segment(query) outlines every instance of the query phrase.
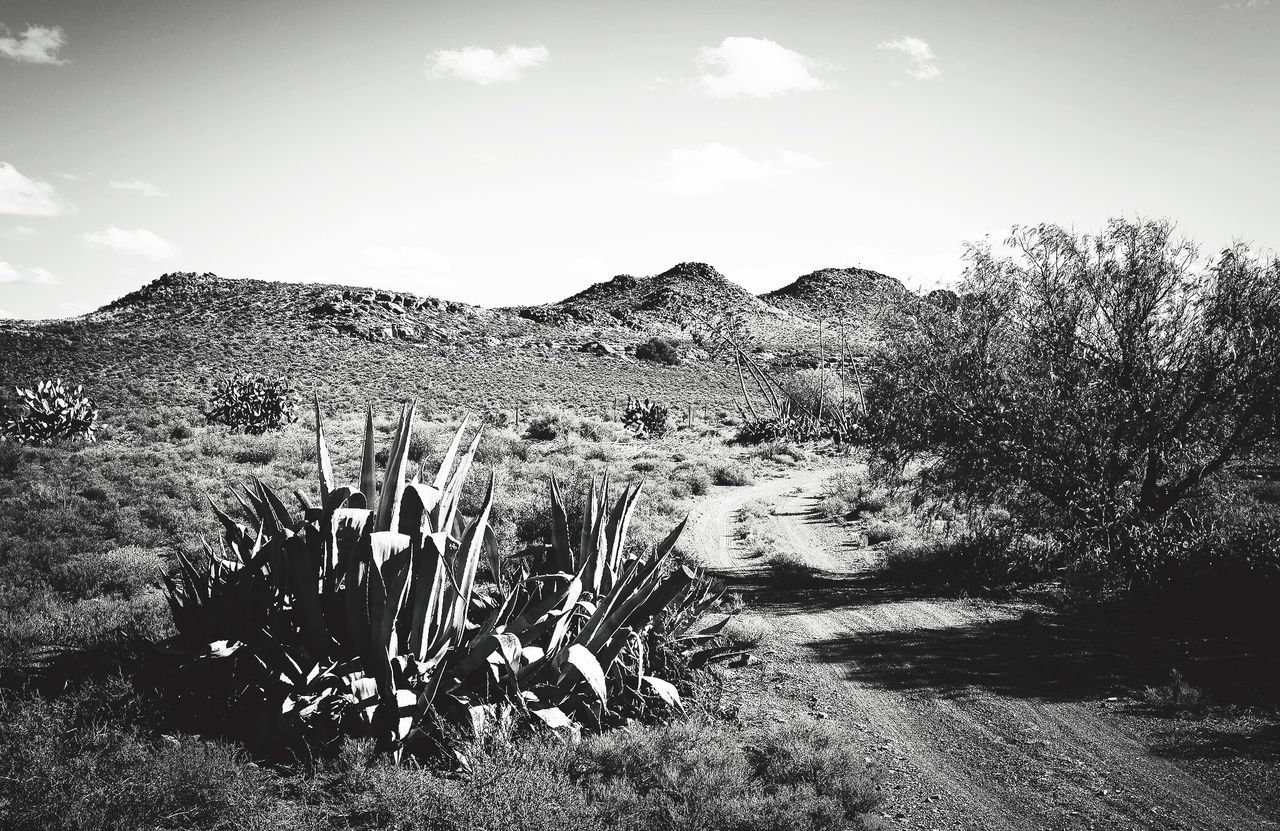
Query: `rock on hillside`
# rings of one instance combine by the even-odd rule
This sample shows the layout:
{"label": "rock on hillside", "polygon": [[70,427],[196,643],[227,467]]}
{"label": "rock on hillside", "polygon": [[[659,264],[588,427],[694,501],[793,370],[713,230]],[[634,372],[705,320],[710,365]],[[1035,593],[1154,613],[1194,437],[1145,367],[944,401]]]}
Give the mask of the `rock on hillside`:
{"label": "rock on hillside", "polygon": [[789,285],[765,294],[760,298],[772,305],[811,319],[841,319],[859,321],[873,316],[879,308],[899,301],[908,290],[895,278],[874,271],[857,268],[829,268],[816,271],[800,277]]}
{"label": "rock on hillside", "polygon": [[652,334],[679,334],[702,321],[733,315],[757,336],[767,340],[783,337],[805,322],[789,312],[774,307],[727,279],[714,268],[704,263],[681,263],[657,275],[641,278],[623,274],[596,284],[558,303],[519,308],[517,314],[531,320],[558,325],[576,323],[597,326],[622,326]]}

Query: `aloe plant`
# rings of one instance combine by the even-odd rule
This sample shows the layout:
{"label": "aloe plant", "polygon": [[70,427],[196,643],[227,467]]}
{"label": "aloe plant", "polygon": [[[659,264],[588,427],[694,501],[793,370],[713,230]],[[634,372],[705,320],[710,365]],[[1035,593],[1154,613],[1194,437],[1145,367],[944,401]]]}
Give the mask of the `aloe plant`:
{"label": "aloe plant", "polygon": [[317,401],[316,440],[319,501],[315,506],[299,493],[297,512],[256,479],[238,498],[249,522],[242,523],[214,505],[224,532],[217,548],[207,543],[201,563],[182,558],[179,574],[167,580],[168,597],[181,648],[204,674],[221,677],[256,718],[259,750],[322,744],[346,734],[372,736],[379,748],[397,758],[435,754],[444,748],[447,724],[472,724],[499,707],[552,727],[599,728],[627,717],[682,707],[674,677],[659,674],[678,663],[688,666],[725,653],[715,642],[723,622],[694,633],[697,623],[720,597],[702,576],[675,562],[672,553],[683,522],[650,554],[628,553],[624,542],[641,486],[624,487],[616,497],[607,476],[591,485],[581,530],[572,539],[560,485],[550,482],[552,541],[537,557],[504,558],[489,522],[495,492],[492,477],[477,516],[459,513],[460,496],[480,440],[479,432],[463,449],[469,418],[460,426],[433,477],[409,476],[408,446],[417,402],[404,406],[378,487],[372,409],[367,410],[359,487],[337,486]]}

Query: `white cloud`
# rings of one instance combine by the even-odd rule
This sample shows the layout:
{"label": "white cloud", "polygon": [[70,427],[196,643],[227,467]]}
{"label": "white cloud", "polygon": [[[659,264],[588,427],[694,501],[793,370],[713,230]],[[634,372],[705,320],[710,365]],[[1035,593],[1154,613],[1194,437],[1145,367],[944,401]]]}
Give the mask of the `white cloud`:
{"label": "white cloud", "polygon": [[662,178],[648,185],[678,196],[698,196],[711,194],[737,184],[770,185],[789,174],[821,169],[823,165],[812,157],[782,149],[775,159],[753,159],[737,149],[716,143],[711,143],[698,150],[682,149],[673,150],[662,164],[664,171]]}
{"label": "white cloud", "polygon": [[171,258],[179,252],[176,246],[151,231],[144,229],[126,230],[111,226],[104,230],[84,234],[82,238],[86,243],[94,247],[107,248],[124,253],[140,256],[157,261]]}
{"label": "white cloud", "polygon": [[60,198],[52,185],[43,181],[28,178],[10,164],[0,161],[0,214],[28,216],[57,216],[71,211],[70,207]]}
{"label": "white cloud", "polygon": [[59,281],[46,269],[39,267],[28,267],[14,266],[9,263],[0,261],[0,283],[22,282],[40,284],[54,284]]}
{"label": "white cloud", "polygon": [[373,285],[385,286],[417,293],[453,284],[451,263],[448,258],[432,250],[416,246],[404,246],[390,247],[382,245],[372,245],[362,252],[361,274],[363,281]]}
{"label": "white cloud", "polygon": [[20,63],[59,65],[68,63],[56,55],[66,41],[65,34],[60,27],[46,27],[30,25],[20,36],[12,36],[8,28],[0,24],[0,55]]}
{"label": "white cloud", "polygon": [[877,48],[898,53],[908,60],[907,74],[916,80],[930,80],[939,77],[942,73],[935,63],[936,57],[928,43],[918,38],[910,36],[904,36],[897,39],[880,43]]}
{"label": "white cloud", "polygon": [[450,77],[485,85],[518,81],[523,75],[525,70],[541,67],[550,60],[550,51],[541,45],[531,46],[512,45],[499,53],[487,48],[471,46],[458,50],[438,50],[428,57],[426,72],[428,78],[434,79]]}
{"label": "white cloud", "polygon": [[693,82],[694,89],[703,94],[715,98],[755,97],[763,98],[828,89],[831,85],[812,74],[816,62],[771,40],[747,37],[726,37],[718,47],[703,47],[698,54],[697,62],[703,74]]}
{"label": "white cloud", "polygon": [[136,191],[141,195],[147,197],[159,197],[168,195],[156,185],[135,178],[127,181],[122,181],[110,180],[109,185],[112,189]]}
{"label": "white cloud", "polygon": [[26,239],[39,236],[39,231],[31,227],[22,225],[17,225],[4,231],[3,235],[5,239],[14,240]]}

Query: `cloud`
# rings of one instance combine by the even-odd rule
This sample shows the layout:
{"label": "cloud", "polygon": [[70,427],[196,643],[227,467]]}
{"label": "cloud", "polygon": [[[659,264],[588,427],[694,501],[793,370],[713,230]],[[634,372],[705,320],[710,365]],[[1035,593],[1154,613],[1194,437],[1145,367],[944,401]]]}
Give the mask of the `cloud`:
{"label": "cloud", "polygon": [[4,231],[3,236],[5,239],[14,240],[26,239],[39,236],[39,231],[31,227],[22,225],[17,225]]}
{"label": "cloud", "polygon": [[61,199],[52,185],[46,182],[28,178],[10,164],[0,161],[0,214],[27,216],[58,216],[72,211],[70,206]]}
{"label": "cloud", "polygon": [[525,70],[541,67],[550,60],[550,51],[541,45],[531,46],[512,45],[499,53],[487,48],[470,46],[460,50],[438,50],[428,57],[426,74],[429,79],[454,78],[484,85],[518,81],[523,75]]}
{"label": "cloud", "polygon": [[698,150],[674,149],[662,164],[664,175],[650,186],[678,196],[699,196],[714,193],[734,185],[745,184],[769,186],[790,174],[821,169],[823,164],[808,156],[784,150],[780,151],[776,159],[755,160],[735,148],[716,143],[711,143]]}
{"label": "cloud", "polygon": [[0,261],[0,283],[7,283],[22,282],[38,284],[55,284],[59,281],[46,269],[39,267],[28,267],[14,266],[7,262]]}
{"label": "cloud", "polygon": [[904,36],[897,39],[880,43],[877,48],[901,54],[908,60],[907,74],[916,80],[930,80],[939,77],[942,73],[935,63],[936,57],[928,43],[918,38],[910,36]]}
{"label": "cloud", "polygon": [[0,55],[20,63],[59,65],[69,63],[56,55],[66,41],[65,34],[60,27],[46,27],[29,25],[20,36],[14,37],[8,28],[0,23]]}
{"label": "cloud", "polygon": [[832,85],[812,75],[816,62],[771,40],[747,37],[726,37],[718,47],[702,47],[696,60],[703,74],[692,82],[694,89],[709,97],[723,99],[741,97],[765,98],[827,89]]}
{"label": "cloud", "polygon": [[419,292],[453,284],[450,272],[452,265],[448,258],[432,250],[416,246],[404,246],[390,247],[382,245],[373,245],[362,251],[362,278],[369,284],[386,286],[413,292]]}
{"label": "cloud", "polygon": [[135,178],[128,181],[119,181],[111,180],[109,183],[110,188],[114,189],[135,191],[145,197],[159,197],[168,195],[156,185]]}
{"label": "cloud", "polygon": [[124,253],[140,256],[157,261],[172,258],[179,252],[176,246],[151,231],[144,229],[126,230],[111,226],[104,230],[84,234],[82,238],[89,246],[112,249]]}

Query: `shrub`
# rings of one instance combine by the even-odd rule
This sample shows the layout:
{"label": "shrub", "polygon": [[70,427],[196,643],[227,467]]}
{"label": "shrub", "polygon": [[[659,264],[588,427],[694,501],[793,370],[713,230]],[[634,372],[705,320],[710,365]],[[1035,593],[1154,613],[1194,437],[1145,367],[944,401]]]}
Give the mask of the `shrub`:
{"label": "shrub", "polygon": [[754,478],[750,469],[741,464],[736,465],[717,465],[712,471],[711,476],[714,483],[723,486],[745,486],[754,484]]}
{"label": "shrub", "polygon": [[879,520],[869,524],[865,532],[869,544],[873,545],[898,539],[906,534],[906,529],[897,522]]}
{"label": "shrub", "polygon": [[642,401],[629,396],[621,418],[623,425],[636,436],[644,438],[657,438],[665,435],[670,431],[669,408],[646,398]]}
{"label": "shrub", "polygon": [[951,593],[990,593],[1041,582],[1055,576],[1062,563],[1060,548],[1037,538],[1017,533],[1007,529],[966,533],[954,538],[926,540],[903,538],[893,540],[886,546],[881,568],[886,577],[894,582],[940,590]]}
{"label": "shrub", "polygon": [[865,761],[850,735],[831,726],[783,727],[734,735],[702,719],[661,728],[639,728],[591,738],[579,749],[579,777],[585,782],[607,823],[616,827],[757,831],[780,828],[807,831],[868,828],[866,814],[880,803],[879,772]]}
{"label": "shrub", "polygon": [[1096,552],[1135,587],[1154,581],[1140,541],[1222,468],[1274,434],[1280,390],[1280,260],[1259,261],[1245,246],[1232,246],[1206,265],[1189,243],[1175,241],[1170,223],[1113,220],[1102,233],[1089,238],[1051,225],[1015,229],[1010,244],[1020,255],[1004,259],[985,244],[972,246],[959,302],[954,310],[923,301],[887,330],[887,346],[873,360],[867,431],[875,455],[900,469],[911,459],[923,463],[922,482],[932,490],[1008,507],[1032,528],[1073,538],[1073,553]]}
{"label": "shrub", "polygon": [[1178,669],[1174,668],[1170,673],[1170,681],[1167,685],[1146,688],[1143,697],[1146,702],[1155,711],[1167,716],[1184,717],[1188,716],[1202,718],[1206,715],[1208,704],[1207,699],[1200,690],[1188,684]]}
{"label": "shrub", "polygon": [[678,349],[672,341],[659,337],[654,337],[646,342],[637,345],[635,352],[638,359],[670,365],[678,365],[681,360]]}
{"label": "shrub", "polygon": [[18,444],[44,446],[65,438],[94,442],[94,427],[99,414],[91,400],[82,395],[82,386],[68,392],[61,379],[39,380],[34,388],[16,388],[20,406],[19,413],[3,424],[3,434]]}
{"label": "shrub", "polygon": [[793,426],[787,418],[767,418],[755,419],[745,418],[738,428],[733,441],[738,444],[748,446],[774,442],[784,440],[794,432]]}
{"label": "shrub", "polygon": [[234,430],[256,435],[279,429],[296,420],[297,393],[287,378],[269,379],[265,377],[238,374],[230,378],[218,381],[205,410],[206,419],[212,424],[226,424]]}
{"label": "shrub", "polygon": [[600,422],[582,417],[568,410],[560,408],[549,408],[532,416],[525,430],[525,438],[535,441],[550,441],[558,439],[567,439],[575,435],[591,441],[600,441],[612,438]]}

